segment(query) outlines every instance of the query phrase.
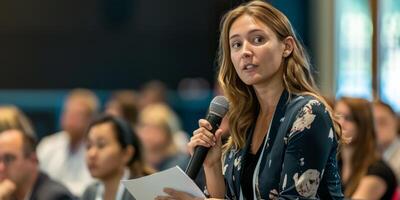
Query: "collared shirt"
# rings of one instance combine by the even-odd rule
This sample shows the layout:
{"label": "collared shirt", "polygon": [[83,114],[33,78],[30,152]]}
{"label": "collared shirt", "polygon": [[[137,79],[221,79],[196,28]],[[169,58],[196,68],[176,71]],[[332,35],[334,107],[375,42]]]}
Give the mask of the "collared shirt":
{"label": "collared shirt", "polygon": [[69,138],[68,133],[62,131],[46,137],[42,140],[38,146],[37,151],[41,170],[45,172],[52,178],[60,182],[66,186],[73,194],[79,197],[82,195],[87,186],[94,182],[94,180],[91,176],[88,170],[85,160],[86,149],[86,145],[83,141],[79,146],[74,152],[71,152]]}

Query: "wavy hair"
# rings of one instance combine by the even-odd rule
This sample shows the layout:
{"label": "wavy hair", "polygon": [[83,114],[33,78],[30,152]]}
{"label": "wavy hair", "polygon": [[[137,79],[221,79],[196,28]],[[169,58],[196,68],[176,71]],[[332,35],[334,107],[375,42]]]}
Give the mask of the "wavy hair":
{"label": "wavy hair", "polygon": [[297,38],[295,33],[287,17],[281,12],[268,3],[261,1],[251,1],[232,10],[225,14],[221,22],[220,27],[221,32],[219,42],[218,62],[219,68],[218,81],[230,103],[230,110],[228,114],[231,135],[224,149],[235,148],[242,148],[245,144],[246,134],[251,125],[256,119],[255,113],[260,106],[253,87],[244,83],[239,77],[236,72],[230,57],[229,32],[231,27],[235,20],[244,15],[247,15],[267,25],[275,34],[280,42],[290,36],[293,37],[295,43],[292,53],[283,60],[281,66],[283,69],[283,85],[289,94],[306,95],[312,95],[326,106],[332,119],[336,132],[340,137],[340,127],[333,117],[331,108],[319,93],[311,73],[309,58],[301,43]]}

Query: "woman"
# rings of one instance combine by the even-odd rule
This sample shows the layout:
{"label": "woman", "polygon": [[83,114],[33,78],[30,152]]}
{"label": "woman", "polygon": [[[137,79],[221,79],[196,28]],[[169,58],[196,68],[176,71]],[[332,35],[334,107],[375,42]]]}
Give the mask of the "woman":
{"label": "woman", "polygon": [[[189,144],[191,151],[197,146],[211,147],[203,164],[208,192],[212,198],[248,199],[344,199],[341,190],[336,157],[339,134],[338,125],[332,120],[330,108],[318,93],[311,75],[309,61],[286,16],[269,4],[262,1],[252,1],[229,12],[224,16],[221,28],[219,60],[220,68],[218,78],[225,95],[230,102],[230,109],[228,113],[230,137],[226,145],[222,147],[220,138],[222,130],[217,130],[215,136],[208,131],[212,128],[206,120],[199,120],[200,129],[195,130]],[[178,200],[181,192],[169,189],[165,191]],[[170,197],[157,197],[162,200]]]}
{"label": "woman", "polygon": [[84,200],[96,200],[100,199],[109,200],[127,200],[134,199],[125,189],[120,182],[120,180],[139,177],[150,174],[152,172],[146,166],[143,161],[141,144],[135,133],[132,130],[129,124],[121,119],[110,116],[102,116],[90,124],[87,137],[88,139],[88,144],[86,156],[86,161],[90,172],[93,177],[99,179],[100,182],[92,185],[87,188],[82,198]]}
{"label": "woman", "polygon": [[129,122],[132,126],[134,128],[136,128],[137,121],[138,115],[138,96],[135,91],[131,90],[120,90],[114,92],[111,97],[108,101],[106,105],[105,113],[115,116],[123,118]]}
{"label": "woman", "polygon": [[346,197],[354,199],[391,199],[397,185],[395,175],[385,162],[382,161],[377,150],[377,145],[371,104],[367,100],[358,98],[342,98],[335,104],[335,112],[340,118],[340,122],[342,129],[343,137],[348,139],[349,143],[344,145],[340,154],[342,166],[341,171],[344,189],[344,193]]}
{"label": "woman", "polygon": [[400,137],[398,134],[398,126],[397,117],[395,112],[391,106],[381,101],[375,101],[373,104],[373,111],[375,124],[376,126],[378,147],[382,154],[382,159],[386,161],[395,173],[397,178],[397,182],[400,183]]}
{"label": "woman", "polygon": [[178,131],[180,131],[180,124],[176,115],[166,104],[152,104],[145,107],[141,112],[139,116],[138,134],[144,146],[146,162],[150,164],[155,170],[162,170],[179,165],[182,169],[186,166],[188,159],[188,154],[183,153],[179,148],[177,144],[182,143],[178,140],[184,140],[186,146],[188,139],[179,137],[183,133]]}

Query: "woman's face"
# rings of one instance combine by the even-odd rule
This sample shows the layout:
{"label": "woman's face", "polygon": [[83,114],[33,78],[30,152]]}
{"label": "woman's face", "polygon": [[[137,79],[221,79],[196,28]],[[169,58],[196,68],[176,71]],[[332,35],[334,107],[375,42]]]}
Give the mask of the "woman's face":
{"label": "woman's face", "polygon": [[380,105],[374,105],[373,108],[374,119],[376,127],[377,137],[379,144],[386,146],[390,144],[396,139],[397,135],[397,121],[396,116],[393,115],[388,108],[385,107]]}
{"label": "woman's face", "polygon": [[123,170],[128,159],[128,156],[126,151],[122,149],[116,138],[116,132],[115,134],[111,123],[103,123],[94,126],[89,130],[88,137],[88,145],[86,155],[86,161],[90,172],[92,176],[101,180],[106,179],[115,175],[122,170]]}
{"label": "woman's face", "polygon": [[117,102],[113,100],[112,100],[107,103],[105,113],[110,115],[113,116],[118,117],[122,117],[122,113],[120,104]]}
{"label": "woman's face", "polygon": [[342,128],[342,133],[344,138],[349,139],[351,139],[351,141],[355,141],[354,140],[357,135],[357,127],[355,123],[349,107],[348,105],[341,101],[338,101],[335,106],[335,114],[338,116],[339,122]]}
{"label": "woman's face", "polygon": [[260,21],[248,15],[243,15],[236,19],[231,26],[229,33],[229,41],[231,57],[232,62],[238,75],[243,82],[248,85],[256,85],[269,83],[272,81],[282,81],[282,74],[281,65],[285,48],[285,44],[279,40],[273,31],[266,25]]}
{"label": "woman's face", "polygon": [[168,138],[168,134],[164,128],[158,125],[149,123],[146,123],[140,122],[137,131],[139,137],[143,143],[143,145],[147,152],[153,152],[164,151],[167,146],[168,146],[169,142]]}

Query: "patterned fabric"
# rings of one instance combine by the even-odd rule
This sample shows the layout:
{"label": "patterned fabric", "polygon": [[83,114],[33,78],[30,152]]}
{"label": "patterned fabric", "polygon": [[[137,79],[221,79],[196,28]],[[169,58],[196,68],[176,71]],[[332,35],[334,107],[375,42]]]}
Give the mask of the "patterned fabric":
{"label": "patterned fabric", "polygon": [[[343,195],[341,189],[341,184],[336,157],[338,144],[337,139],[333,130],[331,119],[323,104],[311,96],[293,96],[289,99],[288,91],[284,91],[280,98],[268,133],[264,143],[260,148],[263,148],[254,173],[255,178],[253,184],[255,199],[343,199]],[[241,175],[241,165],[245,157],[247,150],[250,146],[253,131],[251,129],[247,134],[247,141],[245,147],[239,150],[231,149],[225,156],[225,160],[223,170],[227,186],[227,191],[226,198],[231,199],[242,199],[240,183]]]}

